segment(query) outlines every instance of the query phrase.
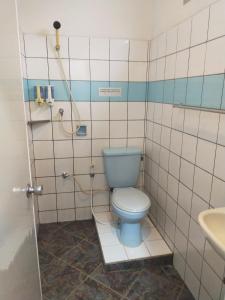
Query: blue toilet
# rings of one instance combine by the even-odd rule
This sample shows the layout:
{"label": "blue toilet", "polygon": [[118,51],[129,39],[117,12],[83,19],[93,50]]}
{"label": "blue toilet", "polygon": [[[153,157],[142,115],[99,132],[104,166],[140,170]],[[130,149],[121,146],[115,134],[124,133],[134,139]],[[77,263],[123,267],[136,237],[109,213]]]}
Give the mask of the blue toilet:
{"label": "blue toilet", "polygon": [[121,243],[129,247],[136,247],[141,244],[142,240],[141,227],[141,220],[145,217],[149,210],[151,203],[149,198],[145,193],[134,187],[137,183],[140,168],[141,156],[141,150],[134,147],[130,147],[126,148],[108,148],[103,150],[105,172],[108,184],[112,190],[112,207],[113,213],[119,217],[119,235]]}

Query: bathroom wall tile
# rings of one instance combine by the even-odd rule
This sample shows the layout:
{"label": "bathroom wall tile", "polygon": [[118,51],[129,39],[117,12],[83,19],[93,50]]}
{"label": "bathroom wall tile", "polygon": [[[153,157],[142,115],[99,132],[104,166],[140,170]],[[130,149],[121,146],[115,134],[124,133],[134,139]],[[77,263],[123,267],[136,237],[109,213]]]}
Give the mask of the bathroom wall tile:
{"label": "bathroom wall tile", "polygon": [[183,258],[177,250],[175,249],[173,260],[173,263],[175,267],[182,279],[184,279],[185,267],[185,262]]}
{"label": "bathroom wall tile", "polygon": [[198,142],[197,148],[196,163],[198,166],[211,173],[213,172],[214,162],[215,157],[216,145],[213,143],[199,139]]}
{"label": "bathroom wall tile", "polygon": [[208,30],[209,12],[209,8],[206,8],[195,15],[192,20],[192,25],[191,42],[191,46],[199,44],[205,42],[207,39]]}
{"label": "bathroom wall tile", "polygon": [[[74,162],[74,173],[77,175],[85,174],[89,174],[90,170],[91,161],[91,157],[76,157],[73,162]],[[98,172],[96,168],[95,166],[95,172]]]}
{"label": "bathroom wall tile", "polygon": [[109,41],[108,39],[92,38],[90,40],[90,57],[91,59],[95,59],[108,60],[109,58]]}
{"label": "bathroom wall tile", "polygon": [[196,276],[200,279],[201,275],[201,271],[202,263],[203,260],[201,256],[192,244],[189,241],[188,245],[187,258],[187,262],[190,267],[193,271]]}
{"label": "bathroom wall tile", "polygon": [[81,59],[89,59],[89,38],[83,37],[75,37],[71,36],[70,38],[69,36],[69,52],[70,58]]}
{"label": "bathroom wall tile", "polygon": [[[168,79],[174,79],[175,74],[176,60],[176,54],[171,54],[173,55],[170,55],[166,57],[165,73],[165,77],[166,81]],[[151,78],[150,79],[151,81]]]}
{"label": "bathroom wall tile", "polygon": [[130,40],[130,46],[129,57],[129,61],[147,61],[147,60],[148,42],[143,40]]}
{"label": "bathroom wall tile", "polygon": [[129,62],[129,81],[134,81],[138,82],[138,81],[142,82],[146,81],[147,77],[147,62]]}
{"label": "bathroom wall tile", "polygon": [[162,146],[163,146],[168,149],[169,149],[170,145],[170,139],[171,133],[171,129],[166,127],[162,127],[161,136],[161,142]]}
{"label": "bathroom wall tile", "polygon": [[56,193],[55,178],[56,177],[39,177],[41,178],[37,178],[37,185],[43,185],[43,195],[50,194],[54,194]]}
{"label": "bathroom wall tile", "polygon": [[195,163],[196,150],[197,146],[197,138],[187,134],[183,134],[182,149],[182,157],[189,161],[193,163]]}
{"label": "bathroom wall tile", "polygon": [[[110,105],[110,120],[126,120],[127,118],[127,106],[128,104],[126,102],[111,102]],[[130,106],[131,103],[129,103]],[[135,101],[134,103],[136,103]]]}
{"label": "bathroom wall tile", "polygon": [[202,93],[203,83],[203,77],[190,77],[192,78],[188,78],[187,89],[186,105],[195,106],[200,106],[201,104]]}
{"label": "bathroom wall tile", "polygon": [[144,137],[144,121],[128,121],[128,137]]}
{"label": "bathroom wall tile", "polygon": [[174,103],[177,104],[185,104],[187,88],[187,78],[177,78],[179,79],[175,79],[174,94]]}
{"label": "bathroom wall tile", "polygon": [[99,93],[99,88],[108,88],[109,86],[109,82],[107,81],[91,81],[91,101],[97,101],[95,102],[102,101],[100,102],[109,101],[109,97],[105,96],[100,96]]}
{"label": "bathroom wall tile", "polygon": [[65,179],[60,176],[58,177],[56,177],[56,189],[57,193],[61,193],[74,192],[74,179],[70,177],[69,177]]}
{"label": "bathroom wall tile", "polygon": [[197,299],[198,298],[200,283],[199,281],[189,267],[187,265],[185,273],[185,283],[186,283],[188,287],[195,299]]}
{"label": "bathroom wall tile", "polygon": [[205,249],[204,254],[204,258],[209,265],[218,276],[222,279],[223,277],[225,264],[224,261],[219,254],[217,254],[214,248],[210,245],[208,241],[206,241]]}
{"label": "bathroom wall tile", "polygon": [[53,142],[51,141],[35,141],[33,142],[34,146],[34,155],[36,159],[44,159],[53,158]]}
{"label": "bathroom wall tile", "polygon": [[[48,58],[57,58],[58,56],[57,52],[55,48],[56,44],[55,37],[55,35],[48,35],[47,38],[48,56]],[[67,58],[69,57],[68,44],[68,37],[64,36],[61,36],[60,39],[60,57],[63,58]]]}
{"label": "bathroom wall tile", "polygon": [[221,146],[218,145],[216,150],[216,154],[215,165],[214,174],[218,177],[223,180],[225,180],[225,172],[223,166],[225,162],[225,148]]}
{"label": "bathroom wall tile", "polygon": [[[48,59],[49,73],[49,78],[52,80],[64,80],[64,74],[63,74],[60,66],[60,62],[59,59],[55,59],[51,58],[52,59]],[[69,80],[69,61],[68,59],[64,59],[63,58],[62,63],[65,73],[66,79]]]}
{"label": "bathroom wall tile", "polygon": [[173,103],[174,101],[174,89],[175,81],[173,80],[166,80],[164,86],[164,103]]}
{"label": "bathroom wall tile", "polygon": [[175,78],[182,78],[187,77],[188,71],[189,52],[189,51],[190,50],[185,50],[177,53],[176,63]]}
{"label": "bathroom wall tile", "polygon": [[65,132],[64,128],[65,128],[70,131],[72,130],[72,125],[71,121],[64,121],[60,122],[54,122],[53,125],[53,139],[56,140],[62,140],[71,139],[71,137],[67,134]]}
{"label": "bathroom wall tile", "polygon": [[84,207],[82,208],[77,208],[76,211],[76,220],[86,220],[91,219],[92,216],[91,211],[89,207]]}
{"label": "bathroom wall tile", "polygon": [[110,61],[110,80],[113,81],[128,81],[128,62],[116,61]]}
{"label": "bathroom wall tile", "polygon": [[192,191],[184,185],[181,183],[179,183],[179,187],[178,202],[181,207],[188,213],[190,214],[192,203]]}
{"label": "bathroom wall tile", "polygon": [[165,57],[158,59],[157,62],[156,78],[157,82],[159,80],[164,80],[165,72]]}
{"label": "bathroom wall tile", "polygon": [[33,140],[37,140],[35,141],[42,140],[52,140],[52,127],[51,123],[46,123],[41,126],[37,124],[32,125],[32,130]]}
{"label": "bathroom wall tile", "polygon": [[52,159],[49,159],[45,160],[35,160],[35,165],[36,177],[53,176],[54,176],[54,160]]}
{"label": "bathroom wall tile", "polygon": [[76,208],[81,207],[90,207],[91,196],[82,192],[75,192],[75,198]]}
{"label": "bathroom wall tile", "polygon": [[110,138],[126,138],[127,134],[127,121],[110,121]]}
{"label": "bathroom wall tile", "polygon": [[93,121],[92,124],[92,138],[108,138],[109,136],[109,122],[107,121]]}
{"label": "bathroom wall tile", "polygon": [[210,194],[212,181],[212,176],[208,173],[204,171],[197,167],[195,167],[194,183],[194,187],[193,189],[195,193],[201,197],[206,201],[209,202],[210,198]]}
{"label": "bathroom wall tile", "polygon": [[[54,105],[51,110],[52,110],[52,121],[58,121],[59,119],[59,109],[62,108],[64,110],[63,115],[63,120],[71,120],[71,104],[70,102],[62,101],[58,101],[54,103]],[[51,117],[51,112],[49,108],[49,113],[50,117],[49,118]],[[32,105],[32,102],[31,103]]]}
{"label": "bathroom wall tile", "polygon": [[109,81],[109,62],[107,61],[91,60],[90,62],[91,76],[91,80],[96,81]]}
{"label": "bathroom wall tile", "polygon": [[176,129],[177,130],[183,131],[184,117],[184,109],[178,108],[173,108],[172,123],[172,128]]}
{"label": "bathroom wall tile", "polygon": [[196,223],[192,218],[190,222],[189,234],[189,238],[192,244],[199,252],[202,256],[204,250],[205,238],[203,235],[202,230],[200,227],[200,225]]}
{"label": "bathroom wall tile", "polygon": [[225,115],[222,115],[221,113],[220,117],[219,126],[218,133],[217,142],[222,145],[225,146]]}
{"label": "bathroom wall tile", "polygon": [[110,60],[128,60],[129,42],[129,40],[119,39],[113,39],[111,40],[110,41]]}
{"label": "bathroom wall tile", "polygon": [[42,211],[44,212],[40,212],[39,215],[40,224],[49,223],[53,223],[57,222],[57,211]]}
{"label": "bathroom wall tile", "polygon": [[178,179],[179,178],[180,170],[180,157],[175,154],[174,155],[171,151],[169,161],[169,172]]}
{"label": "bathroom wall tile", "polygon": [[176,225],[183,234],[187,237],[188,237],[188,233],[190,220],[190,216],[178,205],[177,212]]}
{"label": "bathroom wall tile", "polygon": [[202,285],[200,289],[199,300],[211,300],[211,298]]}
{"label": "bathroom wall tile", "polygon": [[91,106],[92,120],[109,120],[109,103],[107,102],[94,102],[90,104],[92,105]]}
{"label": "bathroom wall tile", "polygon": [[86,157],[91,156],[91,140],[78,140],[75,142],[74,151],[74,157]]}
{"label": "bathroom wall tile", "polygon": [[67,89],[65,81],[57,80],[50,80],[50,85],[54,87],[54,93],[55,101],[69,101],[70,97],[70,96]]}
{"label": "bathroom wall tile", "polygon": [[212,5],[210,9],[210,13],[209,32],[209,39],[212,39],[221,36],[225,34],[225,26],[224,15],[223,13],[225,9],[225,2],[224,0],[220,0]]}
{"label": "bathroom wall tile", "polygon": [[[126,102],[128,99],[128,88],[130,93],[131,85],[132,87],[134,86],[135,88],[131,96],[135,97],[140,101],[142,100],[141,93],[145,92],[145,88],[142,89],[142,83],[132,83],[115,81],[110,81],[110,84],[109,84],[111,88],[120,88],[121,90],[121,96],[111,96],[110,98],[110,102]],[[143,101],[145,99],[145,93],[144,95]],[[128,100],[132,100],[131,98]],[[146,85],[146,83],[143,84]],[[130,98],[130,95],[129,96]]]}
{"label": "bathroom wall tile", "polygon": [[203,262],[202,282],[203,285],[213,299],[219,299],[222,285],[221,280],[213,271],[208,265],[207,263]]}
{"label": "bathroom wall tile", "polygon": [[56,194],[50,194],[48,195],[44,195],[38,196],[38,205],[39,211],[45,211],[52,210],[56,210]]}
{"label": "bathroom wall tile", "polygon": [[27,69],[27,73],[28,79],[48,79],[48,68],[47,59],[45,58],[27,58],[26,61]]}
{"label": "bathroom wall tile", "polygon": [[205,58],[206,50],[206,44],[201,44],[201,45],[194,47],[191,48],[190,51],[189,67],[188,74],[189,77],[203,75],[204,71]]}
{"label": "bathroom wall tile", "polygon": [[190,46],[191,30],[191,19],[188,19],[188,20],[182,23],[178,26],[178,35],[177,40],[178,38],[177,45],[177,51],[179,51],[188,48]]}
{"label": "bathroom wall tile", "polygon": [[176,228],[175,239],[175,245],[178,250],[183,257],[184,258],[185,258],[187,250],[187,239],[185,237],[178,228]]}
{"label": "bathroom wall tile", "polygon": [[210,108],[214,108],[219,109],[221,105],[223,88],[224,84],[224,74],[220,75],[216,75],[206,76],[204,79],[203,89],[202,102],[202,106]]}
{"label": "bathroom wall tile", "polygon": [[79,60],[71,59],[70,62],[70,74],[71,80],[90,80],[90,72],[89,61],[85,60]]}
{"label": "bathroom wall tile", "polygon": [[[76,81],[72,80],[74,81],[71,81],[71,89],[73,97],[75,100],[76,101],[90,101],[90,81],[86,81],[82,80]],[[90,115],[89,118],[85,118],[88,119],[90,119]]]}
{"label": "bathroom wall tile", "polygon": [[178,131],[174,130],[172,130],[171,133],[171,137],[170,150],[178,155],[181,155],[182,143],[182,133]]}
{"label": "bathroom wall tile", "polygon": [[212,205],[214,207],[223,207],[225,203],[224,195],[225,191],[225,182],[215,177],[213,177],[213,179],[211,195],[210,205]]}
{"label": "bathroom wall tile", "polygon": [[143,102],[129,102],[128,105],[128,119],[131,120],[140,119],[138,120],[143,120],[145,116],[145,103]]}
{"label": "bathroom wall tile", "polygon": [[173,110],[173,106],[169,104],[164,104],[162,110],[162,125],[164,125],[170,127],[171,127],[172,115]]}
{"label": "bathroom wall tile", "polygon": [[[80,102],[76,103],[76,105],[78,109],[81,121],[82,120],[90,120],[90,102]],[[74,108],[72,104],[72,111],[73,111],[72,115],[72,119],[75,120],[78,118]]]}
{"label": "bathroom wall tile", "polygon": [[62,158],[73,157],[72,142],[70,141],[54,141],[54,153],[56,158]]}
{"label": "bathroom wall tile", "polygon": [[150,101],[157,102],[161,102],[163,98],[163,92],[164,82],[162,81],[158,81],[156,82],[152,82],[150,83],[149,92],[148,100]]}
{"label": "bathroom wall tile", "polygon": [[74,221],[75,219],[75,210],[73,209],[66,209],[62,210],[58,210],[58,222],[63,222]]}
{"label": "bathroom wall tile", "polygon": [[180,181],[186,186],[191,189],[192,189],[193,185],[194,167],[194,165],[190,163],[185,160],[181,159],[180,177]]}
{"label": "bathroom wall tile", "polygon": [[149,73],[148,78],[149,76],[149,81],[156,81],[156,77],[157,65],[157,61],[155,60],[156,61],[151,61],[150,64],[149,69]]}
{"label": "bathroom wall tile", "polygon": [[195,194],[193,194],[192,203],[191,212],[191,216],[197,223],[198,221],[198,219],[199,213],[209,208],[209,204],[207,203]]}
{"label": "bathroom wall tile", "polygon": [[24,36],[25,45],[26,57],[39,57],[39,58],[43,57],[43,58],[47,57],[47,51],[46,36],[42,35],[26,34]]}
{"label": "bathroom wall tile", "polygon": [[224,73],[225,63],[224,50],[225,52],[225,37],[224,37],[208,42],[207,45],[206,57],[205,68],[205,75],[215,74]]}
{"label": "bathroom wall tile", "polygon": [[71,158],[68,158],[64,159],[55,159],[55,170],[56,176],[60,176],[63,172],[68,172],[66,173],[72,174],[73,172],[73,160]]}
{"label": "bathroom wall tile", "polygon": [[197,136],[199,124],[200,111],[191,110],[187,110],[185,111],[184,128],[184,132],[188,133],[192,135]]}
{"label": "bathroom wall tile", "polygon": [[217,113],[205,112],[201,112],[200,117],[199,129],[198,136],[204,139],[214,142],[216,142],[218,129],[219,121],[219,116]]}
{"label": "bathroom wall tile", "polygon": [[109,139],[100,139],[98,140],[92,140],[92,155],[95,156],[102,156],[102,149],[110,147],[109,146]]}
{"label": "bathroom wall tile", "polygon": [[168,55],[173,53],[176,52],[177,46],[177,39],[178,29],[179,28],[176,27],[172,28],[169,32],[168,30],[167,37],[167,41],[166,54]]}

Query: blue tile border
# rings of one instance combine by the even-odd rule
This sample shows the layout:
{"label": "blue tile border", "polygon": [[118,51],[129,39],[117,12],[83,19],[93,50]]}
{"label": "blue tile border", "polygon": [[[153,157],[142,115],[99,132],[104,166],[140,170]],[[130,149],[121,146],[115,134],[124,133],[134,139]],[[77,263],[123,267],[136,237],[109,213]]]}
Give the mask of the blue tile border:
{"label": "blue tile border", "polygon": [[[143,102],[147,101],[172,104],[183,104],[191,106],[201,106],[207,108],[225,109],[225,79],[225,74],[221,74],[217,75],[211,75],[186,78],[181,78],[150,82],[140,82],[100,81],[78,81],[74,80],[70,81],[71,88],[74,99],[79,102],[85,101],[100,102],[128,102]],[[65,81],[59,80],[31,80],[23,78],[24,96],[24,101],[34,101],[34,86],[39,85],[44,86],[50,84],[54,86],[55,101],[70,101],[70,96],[67,91]],[[99,96],[99,88],[105,87],[121,88],[122,93],[121,96],[115,97],[111,97]]]}

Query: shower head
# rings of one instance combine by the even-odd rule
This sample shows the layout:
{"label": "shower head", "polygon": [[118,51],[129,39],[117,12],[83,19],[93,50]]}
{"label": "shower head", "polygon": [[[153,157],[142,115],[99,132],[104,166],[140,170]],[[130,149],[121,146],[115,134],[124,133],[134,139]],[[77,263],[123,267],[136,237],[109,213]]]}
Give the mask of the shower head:
{"label": "shower head", "polygon": [[58,51],[60,50],[59,35],[59,30],[61,27],[61,23],[58,21],[54,21],[53,26],[55,28],[56,32],[56,44],[55,48],[57,52]]}
{"label": "shower head", "polygon": [[54,21],[53,26],[53,27],[57,30],[61,28],[61,23],[58,21]]}

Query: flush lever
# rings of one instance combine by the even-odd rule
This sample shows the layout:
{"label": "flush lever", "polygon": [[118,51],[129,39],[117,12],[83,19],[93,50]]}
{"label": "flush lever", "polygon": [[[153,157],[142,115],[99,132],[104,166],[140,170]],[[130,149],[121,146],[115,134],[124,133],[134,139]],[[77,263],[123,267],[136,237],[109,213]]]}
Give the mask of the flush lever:
{"label": "flush lever", "polygon": [[40,185],[32,187],[30,184],[26,184],[28,185],[24,188],[20,188],[16,187],[13,188],[13,192],[25,192],[27,197],[29,198],[32,194],[37,195],[41,195],[43,191],[43,185]]}

